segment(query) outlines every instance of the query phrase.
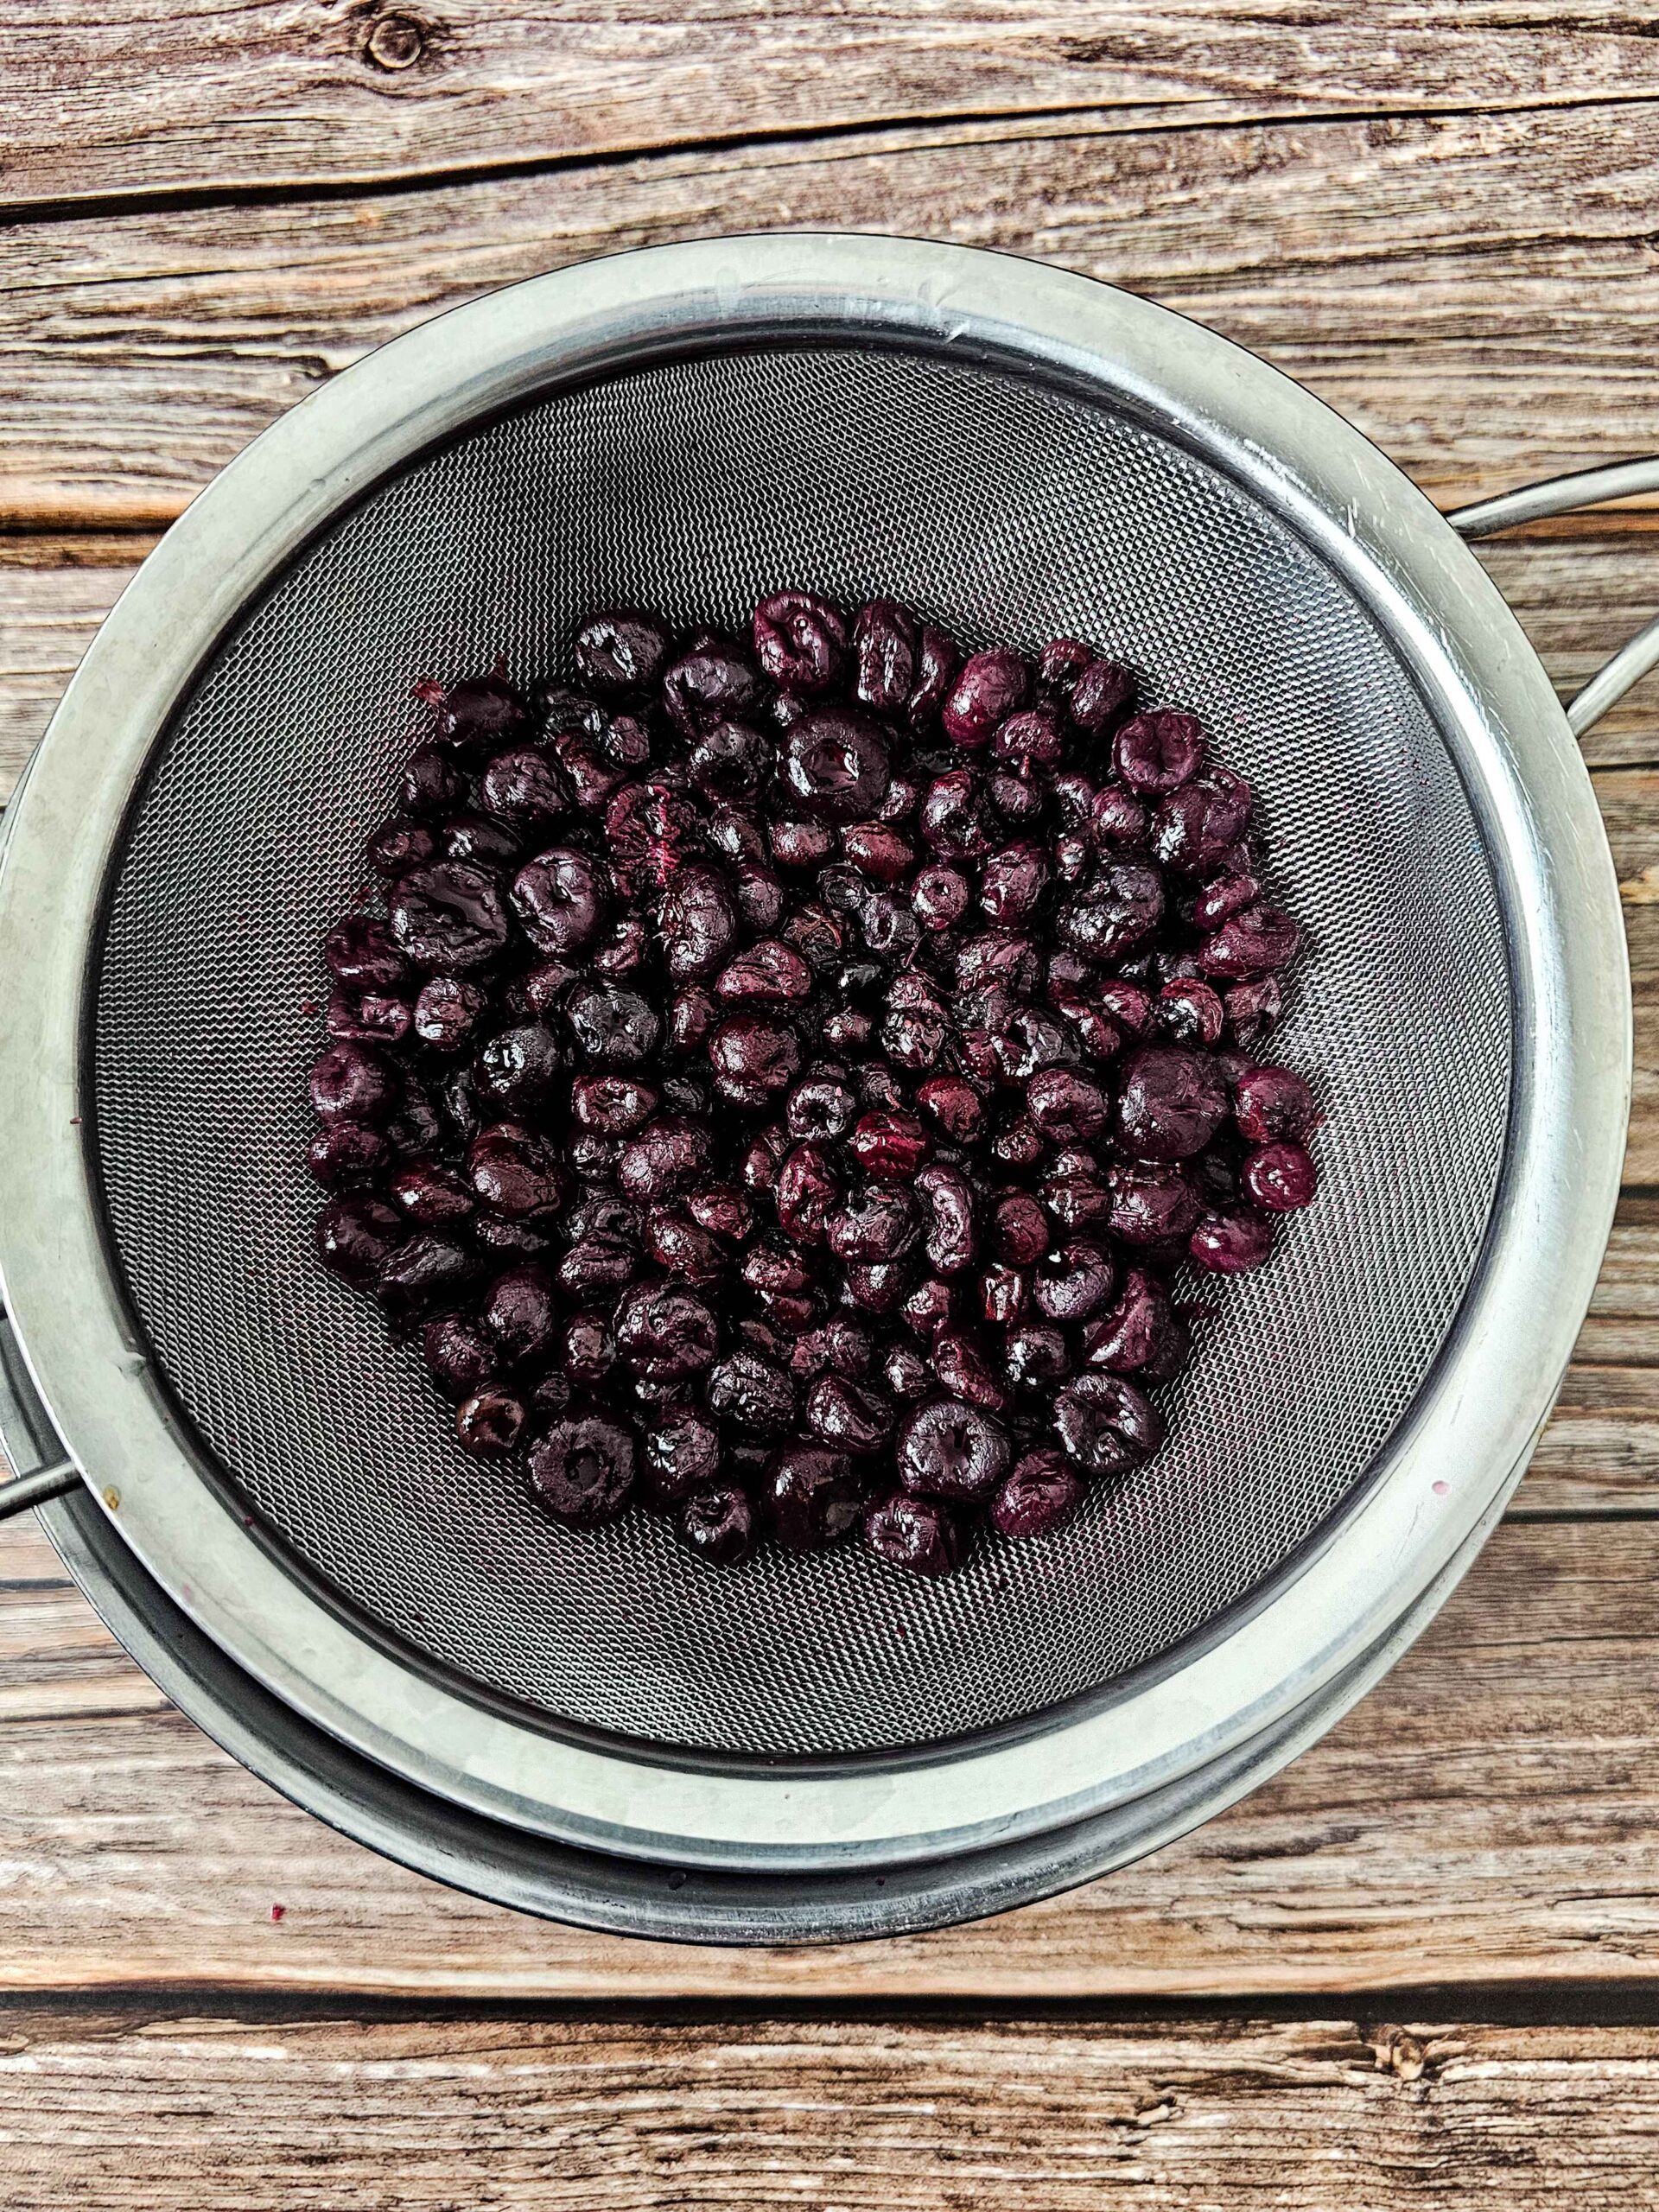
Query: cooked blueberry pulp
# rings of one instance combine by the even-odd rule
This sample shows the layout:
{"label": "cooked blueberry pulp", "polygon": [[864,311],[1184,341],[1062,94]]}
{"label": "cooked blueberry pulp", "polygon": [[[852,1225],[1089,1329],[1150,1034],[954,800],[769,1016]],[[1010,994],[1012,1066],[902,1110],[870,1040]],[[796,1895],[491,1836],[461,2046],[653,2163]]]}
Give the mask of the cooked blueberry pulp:
{"label": "cooked blueberry pulp", "polygon": [[793,589],[761,601],[747,644],[626,609],[595,614],[575,637],[575,682],[518,690],[498,672],[416,690],[434,719],[366,855],[385,885],[384,913],[358,905],[325,938],[330,1043],[311,1070],[311,1173],[331,1194],[316,1225],[321,1262],[415,1338],[467,1452],[515,1465],[550,1515],[586,1529],[641,1504],[670,1516],[691,1554],[726,1566],[766,1538],[804,1552],[854,1535],[891,1565],[932,1576],[957,1568],[981,1527],[1012,1541],[1046,1535],[1159,1449],[1165,1421],[1153,1395],[1185,1367],[1193,1321],[1171,1288],[1181,1263],[1240,1274],[1269,1257],[1276,1219],[1314,1198],[1316,1100],[1300,1075],[1259,1058],[1300,933],[1266,894],[1250,786],[1217,760],[1192,715],[1136,707],[1131,673],[1077,639],[963,656],[945,633],[890,601],[846,611]]}

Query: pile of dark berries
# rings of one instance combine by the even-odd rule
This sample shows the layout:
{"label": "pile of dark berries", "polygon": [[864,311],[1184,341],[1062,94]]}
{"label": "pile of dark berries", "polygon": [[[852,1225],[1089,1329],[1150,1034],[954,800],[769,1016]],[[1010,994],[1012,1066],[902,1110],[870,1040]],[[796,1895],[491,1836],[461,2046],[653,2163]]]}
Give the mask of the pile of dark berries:
{"label": "pile of dark berries", "polygon": [[332,1194],[316,1225],[322,1262],[417,1339],[469,1452],[521,1463],[546,1510],[577,1528],[608,1522],[637,1499],[668,1515],[700,1558],[739,1561],[765,1533],[799,1550],[857,1531],[883,1560],[933,1576],[958,1565],[977,1521],[1013,1539],[1058,1528],[1084,1494],[1156,1452],[1165,1423],[1151,1394],[1187,1363],[1191,1320],[1170,1287],[1181,1263],[1240,1274],[1268,1257],[1275,1217],[1312,1200],[1316,1104],[1300,1076],[1259,1060],[1300,931],[1263,893],[1249,785],[1214,759],[1191,715],[1135,709],[1132,674],[1077,640],[973,653],[893,602],[842,610],[807,591],[780,591],[757,607],[749,645],[628,611],[595,615],[575,639],[576,681],[518,691],[499,672],[418,690],[435,727],[407,761],[397,809],[367,841],[380,880],[326,937],[330,1045],[313,1067],[311,1173]]}

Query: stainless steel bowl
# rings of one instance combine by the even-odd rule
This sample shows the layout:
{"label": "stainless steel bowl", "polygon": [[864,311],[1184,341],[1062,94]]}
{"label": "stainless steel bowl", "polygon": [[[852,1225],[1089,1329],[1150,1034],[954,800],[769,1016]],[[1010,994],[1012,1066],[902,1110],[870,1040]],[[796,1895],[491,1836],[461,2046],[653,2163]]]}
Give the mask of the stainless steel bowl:
{"label": "stainless steel bowl", "polygon": [[[0,1280],[39,1404],[10,1415],[23,1503],[86,1475],[48,1526],[130,1649],[203,1724],[296,1796],[393,1854],[530,1910],[702,1939],[799,1940],[936,1923],[1052,1890],[1152,1847],[1273,1770],[1373,1681],[1455,1581],[1524,1466],[1586,1309],[1617,1193],[1630,1084],[1630,995],[1616,883],[1572,727],[1516,623],[1458,535],[1521,517],[1502,503],[1447,521],[1358,433],[1264,364],[1179,317],[1086,280],[1007,257],[903,240],[770,235],[650,251],[559,272],[443,316],[349,370],[271,428],[200,498],[130,586],[72,683],[12,812],[0,877],[1,1052],[10,1141],[0,1159]],[[376,1518],[332,1448],[293,1351],[360,1325],[311,1285],[287,1211],[283,1053],[266,1005],[331,886],[259,869],[280,805],[319,825],[337,772],[353,810],[372,809],[400,741],[391,725],[340,742],[388,680],[365,634],[413,649],[400,609],[442,600],[428,650],[484,658],[492,621],[522,653],[538,649],[567,589],[685,595],[706,571],[729,596],[791,555],[816,581],[908,589],[972,634],[1089,623],[1209,715],[1264,788],[1294,904],[1315,913],[1323,950],[1294,1039],[1339,1072],[1331,1189],[1248,1313],[1274,1337],[1275,1389],[1252,1398],[1224,1326],[1181,1412],[1188,1451],[1092,1513],[1040,1573],[1024,1560],[945,1595],[895,1590],[855,1559],[761,1575],[746,1599],[702,1598],[648,1533],[587,1550],[495,1522],[520,1578],[509,1588],[432,1509],[418,1610],[396,1589],[397,1524]],[[205,994],[251,1058],[235,1095],[190,1071],[188,1015]],[[644,1592],[674,1630],[648,1649],[605,1640],[615,1592]],[[1538,512],[1659,481],[1650,465],[1528,495]],[[520,603],[498,553],[541,529],[548,562]],[[1647,632],[1576,709],[1580,726],[1659,652]],[[204,950],[204,885],[230,871],[235,923]],[[401,1420],[396,1376],[358,1419],[369,1437]]]}

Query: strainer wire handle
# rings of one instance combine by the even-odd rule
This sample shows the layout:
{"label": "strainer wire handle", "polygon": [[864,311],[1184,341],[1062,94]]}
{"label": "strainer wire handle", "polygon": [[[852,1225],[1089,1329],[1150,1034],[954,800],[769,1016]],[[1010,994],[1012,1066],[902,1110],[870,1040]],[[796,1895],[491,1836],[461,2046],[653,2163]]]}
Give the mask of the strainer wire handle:
{"label": "strainer wire handle", "polygon": [[39,1455],[37,1463],[0,1487],[0,1522],[75,1489],[82,1479],[79,1470],[62,1447],[26,1372],[10,1319],[0,1313],[0,1434],[15,1465],[22,1461],[26,1450]]}
{"label": "strainer wire handle", "polygon": [[[1659,455],[1556,477],[1450,512],[1446,518],[1465,538],[1480,538],[1528,521],[1572,512],[1623,497],[1659,492]],[[1583,736],[1643,676],[1659,663],[1659,617],[1656,617],[1603,665],[1567,706],[1567,720],[1575,735]]]}

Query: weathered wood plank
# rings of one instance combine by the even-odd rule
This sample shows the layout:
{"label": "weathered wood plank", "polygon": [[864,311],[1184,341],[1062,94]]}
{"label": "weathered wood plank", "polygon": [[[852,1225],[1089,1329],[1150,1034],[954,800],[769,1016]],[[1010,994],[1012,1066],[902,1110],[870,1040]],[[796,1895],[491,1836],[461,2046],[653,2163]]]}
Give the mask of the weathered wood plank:
{"label": "weathered wood plank", "polygon": [[1064,10],[1039,0],[902,0],[879,11],[830,10],[798,0],[760,10],[637,0],[597,10],[575,0],[525,0],[506,11],[475,0],[339,7],[326,0],[257,0],[228,10],[207,0],[34,0],[0,25],[0,79],[9,92],[0,153],[0,205],[140,192],[238,191],[319,181],[358,182],[826,128],[1086,108],[1162,110],[1182,120],[1347,107],[1391,111],[1544,105],[1659,92],[1651,0],[1635,0],[1617,20],[1588,5],[1533,9],[1384,0],[1363,11],[1326,3],[1276,17],[1195,0],[1083,0]]}
{"label": "weathered wood plank", "polygon": [[1611,104],[1584,110],[1121,133],[1103,116],[950,125],[617,162],[369,199],[140,213],[124,219],[17,224],[0,236],[0,527],[156,526],[279,410],[381,340],[489,287],[584,257],[677,238],[767,226],[914,230],[1050,258],[1154,295],[1260,349],[1348,413],[1448,503],[1529,476],[1659,448],[1659,284],[1649,245],[1659,109]]}
{"label": "weathered wood plank", "polygon": [[65,2204],[200,2212],[326,2203],[329,2212],[455,2204],[463,2169],[467,2201],[493,2207],[643,2212],[652,2207],[769,2207],[785,2201],[845,2212],[976,2207],[977,2212],[1091,2212],[1129,2202],[1233,2212],[1268,2202],[1288,2212],[1363,2212],[1408,2202],[1428,2212],[1652,2204],[1652,2140],[1659,2126],[1659,2030],[1383,2023],[1342,2017],[1291,2023],[1197,2020],[1140,2024],[861,2020],[651,2025],[626,2022],[481,2020],[327,2022],[168,2016],[102,2020],[43,2011],[0,2018],[0,2117],[12,2212],[60,2212]]}
{"label": "weathered wood plank", "polygon": [[1651,1751],[1659,1673],[1659,1528],[1645,1522],[1506,1525],[1425,1640],[1334,1733],[1255,1796],[1185,1840],[1108,1881],[988,1926],[838,1951],[741,1955],[626,1943],[525,1922],[423,1883],[336,1837],[251,1779],[162,1702],[94,1629],[32,1526],[0,1529],[9,1707],[0,1708],[0,1990],[216,1987],[480,1998],[978,1996],[1035,2003],[1081,1996],[1217,1995],[1541,1980],[1659,1980],[1659,1780]]}

